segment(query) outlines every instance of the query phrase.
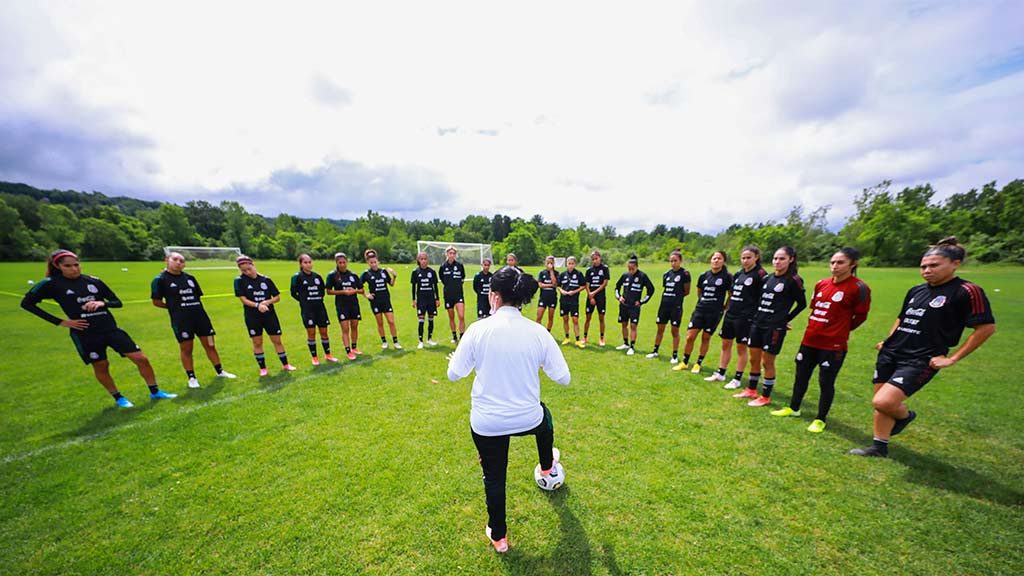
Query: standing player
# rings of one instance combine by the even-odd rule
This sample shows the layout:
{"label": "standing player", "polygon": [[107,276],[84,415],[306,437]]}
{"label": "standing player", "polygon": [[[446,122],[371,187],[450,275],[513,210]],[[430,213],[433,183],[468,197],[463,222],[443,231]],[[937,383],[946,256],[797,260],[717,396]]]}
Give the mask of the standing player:
{"label": "standing player", "polygon": [[307,344],[312,360],[312,365],[317,367],[320,363],[316,345],[316,332],[319,330],[321,344],[327,361],[335,362],[339,360],[331,354],[329,336],[329,316],[323,303],[326,285],[323,278],[313,270],[312,258],[307,254],[301,254],[298,259],[300,269],[291,278],[290,295],[299,303],[301,318],[307,333]]}
{"label": "standing player", "polygon": [[[732,396],[738,398],[750,398],[748,406],[759,407],[768,405],[775,380],[775,360],[782,347],[787,332],[791,327],[790,322],[807,306],[802,277],[798,276],[797,254],[791,246],[782,246],[773,255],[774,274],[767,277],[763,285],[757,312],[752,322],[749,339],[749,349],[751,365],[747,389]],[[756,394],[762,366],[765,376],[762,395]]]}
{"label": "standing player", "polygon": [[254,355],[260,369],[259,373],[260,377],[268,375],[263,346],[263,332],[267,333],[276,351],[284,371],[295,371],[295,367],[289,363],[281,338],[282,330],[273,305],[280,301],[280,293],[273,281],[269,278],[258,273],[251,258],[242,255],[235,259],[241,274],[234,280],[234,293],[243,305],[244,320],[252,342]]}
{"label": "standing player", "polygon": [[602,256],[598,250],[593,250],[590,255],[591,265],[585,273],[586,293],[585,319],[582,343],[586,345],[593,312],[597,311],[599,318],[600,337],[599,346],[605,346],[605,335],[606,289],[610,279],[610,269],[603,262]]}
{"label": "standing player", "polygon": [[350,360],[355,360],[357,355],[363,354],[358,348],[358,324],[361,319],[361,313],[357,294],[363,292],[363,286],[359,276],[349,270],[347,255],[339,252],[335,254],[336,269],[329,274],[326,280],[327,288],[327,294],[335,295],[335,304],[347,357]]}
{"label": "standing player", "polygon": [[671,323],[671,332],[673,340],[673,346],[671,364],[677,364],[680,339],[679,327],[681,323],[682,308],[684,297],[689,294],[691,286],[691,276],[689,272],[681,267],[682,255],[680,250],[676,249],[669,255],[670,270],[663,274],[663,292],[656,320],[657,331],[652,352],[648,354],[646,358],[657,358],[666,325]]}
{"label": "standing player", "polygon": [[390,268],[380,269],[377,253],[373,250],[369,249],[364,252],[364,257],[369,266],[368,270],[364,271],[360,279],[366,291],[366,296],[370,303],[372,311],[375,316],[382,349],[388,349],[383,323],[384,318],[387,319],[395,350],[403,349],[398,339],[394,313],[390,298],[389,286],[394,286],[396,279],[395,271]]}
{"label": "standing player", "polygon": [[702,333],[698,359],[692,366],[691,372],[699,375],[705,357],[708,351],[711,337],[721,319],[727,303],[727,294],[731,288],[732,278],[726,266],[727,254],[717,249],[710,258],[710,270],[703,272],[698,279],[697,286],[699,295],[697,303],[689,321],[684,350],[683,362],[672,369],[676,371],[687,370],[697,334]]}
{"label": "standing player", "polygon": [[[452,336],[451,343],[455,344],[464,332],[466,328],[465,321],[464,291],[463,284],[466,278],[466,273],[464,265],[456,259],[457,251],[452,245],[446,249],[446,260],[439,268],[438,274],[443,287],[445,308],[449,318],[449,323]],[[458,332],[456,332],[455,314],[458,314]]]}
{"label": "standing player", "polygon": [[518,258],[516,254],[509,252],[506,257],[506,267],[510,267],[520,272],[523,272],[518,263]]}
{"label": "standing player", "polygon": [[[634,355],[634,351],[641,306],[647,303],[654,294],[655,288],[652,282],[646,274],[638,269],[638,260],[636,254],[630,254],[627,264],[627,272],[622,275],[615,285],[615,295],[619,302],[619,312],[618,319],[622,328],[623,344],[615,348],[619,350],[626,350],[626,355]],[[648,290],[646,296],[642,296],[644,289]]]}
{"label": "standing player", "polygon": [[736,341],[738,361],[734,377],[723,386],[727,389],[734,389],[742,387],[742,377],[747,365],[750,327],[753,317],[756,313],[763,283],[768,274],[761,265],[761,253],[759,248],[750,244],[741,250],[741,270],[734,275],[728,306],[725,313],[720,334],[722,350],[718,369],[704,380],[711,382],[723,381],[731,358],[733,341]]}
{"label": "standing player", "polygon": [[[995,331],[995,319],[987,297],[981,287],[955,276],[967,253],[954,237],[947,237],[925,251],[920,264],[921,275],[925,282],[910,289],[905,297],[900,314],[888,338],[876,346],[879,350],[874,377],[874,439],[871,446],[850,450],[851,455],[887,457],[890,437],[898,434],[917,417],[916,412],[908,410],[905,401],[929,382],[939,370],[951,367],[980,347]],[[964,343],[950,356],[949,349],[958,344],[966,326],[973,330]]]}
{"label": "standing player", "polygon": [[490,257],[482,259],[482,270],[475,275],[473,281],[473,289],[477,296],[477,319],[489,317],[491,313],[490,305],[488,299],[490,291],[490,285],[493,275],[490,271],[491,261]]}
{"label": "standing player", "polygon": [[560,314],[562,318],[565,335],[562,345],[566,345],[572,342],[569,337],[569,318],[572,317],[573,329],[576,345],[582,349],[585,345],[580,339],[579,314],[579,294],[586,289],[586,283],[584,275],[576,269],[577,259],[573,256],[568,256],[566,260],[567,270],[561,273],[558,278],[558,290],[561,295],[560,300]]}
{"label": "standing player", "polygon": [[165,269],[151,282],[151,301],[155,307],[168,309],[172,330],[179,344],[181,362],[187,376],[189,388],[199,388],[200,384],[194,370],[193,353],[194,339],[198,337],[209,360],[215,369],[217,377],[233,379],[235,375],[223,370],[218,352],[214,343],[215,331],[200,299],[203,293],[198,281],[184,270],[186,263],[185,257],[177,252],[170,252],[165,261]]}
{"label": "standing player", "polygon": [[428,266],[428,258],[426,252],[419,252],[417,256],[418,267],[412,271],[410,280],[412,288],[412,305],[417,310],[418,322],[418,334],[419,342],[417,348],[423,349],[424,316],[428,317],[427,345],[436,347],[436,343],[432,340],[434,328],[434,319],[439,305],[438,280],[437,273]]}
{"label": "standing player", "polygon": [[[92,366],[96,378],[121,408],[129,408],[134,405],[119,392],[110,373],[106,349],[111,348],[134,363],[149,389],[151,399],[176,398],[175,394],[168,393],[159,389],[153,369],[148,359],[127,333],[119,328],[109,309],[122,307],[122,303],[106,284],[98,278],[81,274],[79,259],[73,252],[59,249],[52,253],[47,262],[46,278],[35,284],[24,297],[21,303],[23,309],[53,324],[69,328],[70,336],[83,362]],[[50,298],[59,304],[67,319],[61,319],[40,308],[38,303]]]}
{"label": "standing player", "polygon": [[801,405],[815,367],[819,367],[820,396],[817,416],[807,429],[811,432],[820,434],[825,428],[825,421],[832,404],[835,392],[835,382],[846,356],[849,334],[866,320],[870,309],[870,288],[856,276],[859,254],[854,248],[847,247],[834,254],[830,261],[832,277],[821,280],[814,287],[808,324],[796,360],[796,371],[793,394],[789,406],[770,412],[774,416],[799,416]]}
{"label": "standing player", "polygon": [[552,327],[555,310],[558,300],[558,273],[554,266],[555,261],[554,257],[550,255],[545,258],[545,269],[539,272],[537,278],[540,291],[536,316],[536,322],[542,324],[542,319],[546,309],[548,318],[546,328],[549,333]]}

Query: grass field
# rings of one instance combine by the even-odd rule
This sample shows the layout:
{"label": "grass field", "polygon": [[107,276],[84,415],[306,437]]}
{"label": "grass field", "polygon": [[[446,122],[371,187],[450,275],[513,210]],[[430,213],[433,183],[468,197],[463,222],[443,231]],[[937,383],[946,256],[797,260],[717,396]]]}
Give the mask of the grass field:
{"label": "grass field", "polygon": [[[775,419],[693,374],[670,372],[667,358],[643,359],[653,340],[656,301],[643,312],[637,357],[612,350],[619,338],[614,305],[609,306],[608,348],[564,349],[574,377],[568,388],[544,380],[542,395],[554,414],[556,438],[567,473],[567,486],[556,494],[543,493],[532,484],[535,450],[529,438],[512,441],[509,486],[510,555],[498,557],[483,537],[486,513],[478,463],[468,429],[469,381],[446,381],[447,320],[438,320],[438,348],[415,351],[416,325],[408,291],[408,266],[401,266],[394,298],[404,351],[382,351],[364,300],[360,342],[366,354],[356,361],[312,368],[294,301],[278,305],[288,353],[300,370],[286,376],[270,354],[271,377],[259,380],[237,300],[229,296],[234,271],[198,271],[226,369],[241,375],[236,381],[217,380],[200,350],[195,357],[203,389],[187,390],[165,311],[148,304],[148,285],[161,263],[84,263],[83,272],[103,277],[127,304],[115,316],[153,361],[162,387],[181,396],[152,404],[130,361],[113,358],[114,377],[137,408],[119,411],[77,356],[63,328],[54,328],[17,308],[27,280],[41,278],[43,263],[0,265],[0,318],[4,325],[0,382],[0,574],[823,574],[1019,574],[1024,572],[1024,409],[1017,366],[1024,330],[1024,268],[976,268],[962,273],[987,289],[1000,331],[975,356],[941,374],[910,402],[921,416],[895,443],[888,461],[846,456],[847,449],[870,442],[872,345],[888,332],[907,287],[920,281],[915,270],[862,270],[875,295],[872,316],[853,336],[828,429],[820,436],[805,432],[818,398],[813,384],[803,419]],[[786,401],[792,386],[792,358],[807,318],[803,313],[780,356],[776,406]],[[295,264],[264,261],[259,269],[286,287]],[[827,274],[820,266],[800,271],[809,284]],[[719,340],[715,336],[707,367],[717,365]],[[332,343],[341,348],[339,329],[332,324]],[[331,263],[317,262],[322,275]]]}

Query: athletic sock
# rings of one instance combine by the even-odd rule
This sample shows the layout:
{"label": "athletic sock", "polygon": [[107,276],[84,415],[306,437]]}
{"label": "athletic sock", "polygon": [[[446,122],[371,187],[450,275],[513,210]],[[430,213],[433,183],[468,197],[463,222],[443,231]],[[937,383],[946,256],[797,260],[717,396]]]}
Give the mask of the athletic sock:
{"label": "athletic sock", "polygon": [[311,356],[315,358],[317,356],[317,352],[316,343],[315,339],[307,339],[307,345],[310,352]]}
{"label": "athletic sock", "polygon": [[397,336],[392,337],[393,343],[397,344],[399,340]]}
{"label": "athletic sock", "polygon": [[635,347],[635,340],[629,342],[629,346],[631,349]]}
{"label": "athletic sock", "polygon": [[765,378],[763,386],[762,396],[766,397],[770,397],[775,383],[775,378]]}
{"label": "athletic sock", "polygon": [[758,384],[760,377],[760,373],[751,372],[749,375],[748,385],[747,388],[753,390],[757,390]]}
{"label": "athletic sock", "polygon": [[217,374],[221,374],[223,371],[222,365],[219,363],[218,363],[214,365],[215,370]]}
{"label": "athletic sock", "polygon": [[724,377],[724,376],[726,372],[726,368],[725,368],[722,367],[718,368],[716,372],[721,376]]}
{"label": "athletic sock", "polygon": [[584,332],[583,335],[584,338],[587,338],[588,336],[588,332]]}
{"label": "athletic sock", "polygon": [[704,361],[705,356],[701,355],[700,355],[697,360],[697,363],[698,365],[702,365]]}
{"label": "athletic sock", "polygon": [[678,359],[678,350],[673,350],[672,354],[672,358],[674,359]]}
{"label": "athletic sock", "polygon": [[428,340],[432,340],[432,338],[434,330],[434,321],[432,317],[428,322]]}
{"label": "athletic sock", "polygon": [[418,337],[420,342],[424,341],[423,340],[424,326],[424,320],[419,318],[418,323]]}
{"label": "athletic sock", "polygon": [[187,377],[190,379],[192,379],[196,378],[195,371],[193,370],[186,370]]}
{"label": "athletic sock", "polygon": [[653,353],[657,354],[659,350],[660,345],[657,345],[657,344],[653,346],[652,353]]}
{"label": "athletic sock", "polygon": [[330,340],[328,339],[321,339],[320,341],[325,355],[330,355],[331,351],[330,350]]}
{"label": "athletic sock", "polygon": [[743,371],[736,370],[735,375],[734,374],[734,379],[738,381],[742,381],[743,375]]}
{"label": "athletic sock", "polygon": [[155,385],[147,385],[149,390],[151,394],[156,394],[160,391],[158,385],[154,384]]}
{"label": "athletic sock", "polygon": [[266,369],[265,357],[265,353],[255,353],[254,356],[257,362],[260,369]]}
{"label": "athletic sock", "polygon": [[354,340],[353,339],[351,349],[353,350],[357,350],[358,348],[357,342]]}
{"label": "athletic sock", "polygon": [[[580,340],[580,336],[578,335],[577,336],[576,334],[575,339],[577,342]],[[568,338],[568,335],[567,336]]]}
{"label": "athletic sock", "polygon": [[289,364],[288,360],[287,355],[285,352],[281,352],[277,354],[282,365],[283,366]]}
{"label": "athletic sock", "polygon": [[464,332],[460,332],[459,335],[458,339],[460,342],[464,335]]}
{"label": "athletic sock", "polygon": [[570,336],[568,332],[566,332],[565,335],[565,339],[568,340]]}
{"label": "athletic sock", "polygon": [[683,363],[685,364],[689,364],[690,359],[691,355],[689,354],[685,354],[684,352]]}
{"label": "athletic sock", "polygon": [[889,441],[881,439],[874,437],[873,440],[873,445],[881,454],[886,455],[888,454],[888,449]]}
{"label": "athletic sock", "polygon": [[122,398],[123,397],[121,393],[119,392],[114,392],[110,395],[116,400],[118,400]]}
{"label": "athletic sock", "polygon": [[387,340],[385,336],[381,336],[380,339],[382,344],[386,344],[387,342]]}
{"label": "athletic sock", "polygon": [[346,354],[350,353],[352,348],[350,347],[352,346],[345,346],[345,348]]}
{"label": "athletic sock", "polygon": [[628,338],[623,338],[623,344],[628,346],[629,345],[629,341]]}
{"label": "athletic sock", "polygon": [[601,333],[600,334],[600,339],[604,339],[605,335],[603,332]]}
{"label": "athletic sock", "polygon": [[458,340],[458,336],[456,331],[453,331],[451,332],[452,336],[452,340]]}

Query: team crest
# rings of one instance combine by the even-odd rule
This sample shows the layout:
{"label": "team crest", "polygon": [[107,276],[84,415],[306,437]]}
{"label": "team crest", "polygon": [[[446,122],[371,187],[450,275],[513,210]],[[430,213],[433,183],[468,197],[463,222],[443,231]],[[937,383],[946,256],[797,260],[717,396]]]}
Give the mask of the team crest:
{"label": "team crest", "polygon": [[187,282],[189,286],[194,288],[195,286],[195,284],[193,280],[192,279],[188,279]]}
{"label": "team crest", "polygon": [[717,286],[721,286],[723,282],[724,281],[720,278],[717,278],[715,284]]}
{"label": "team crest", "polygon": [[87,284],[87,290],[91,293],[96,294],[98,293],[98,289],[95,285],[91,284]]}
{"label": "team crest", "polygon": [[933,308],[941,308],[946,302],[946,296],[940,295],[933,299],[929,302],[929,306]]}
{"label": "team crest", "polygon": [[775,292],[780,293],[784,291],[785,287],[783,283],[779,283],[775,285],[774,290]]}
{"label": "team crest", "polygon": [[838,291],[832,296],[831,300],[834,302],[841,302],[844,296],[844,292],[842,291]]}
{"label": "team crest", "polygon": [[314,280],[314,284],[316,285],[320,285],[320,281],[319,278],[315,278]]}
{"label": "team crest", "polygon": [[261,282],[260,287],[263,290],[267,290],[268,288],[267,284],[263,282]]}
{"label": "team crest", "polygon": [[744,280],[743,284],[746,286],[748,286],[752,285],[753,281],[753,279],[752,277],[748,277]]}
{"label": "team crest", "polygon": [[678,275],[674,277],[674,281],[677,282],[679,282],[681,280],[681,276],[678,276]]}

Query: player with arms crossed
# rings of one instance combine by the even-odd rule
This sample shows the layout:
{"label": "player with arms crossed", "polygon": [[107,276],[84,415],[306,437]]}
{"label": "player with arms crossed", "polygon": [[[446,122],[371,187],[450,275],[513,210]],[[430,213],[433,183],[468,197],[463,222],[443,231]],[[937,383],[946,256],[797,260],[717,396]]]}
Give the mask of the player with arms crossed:
{"label": "player with arms crossed", "polygon": [[[82,274],[78,257],[69,250],[58,249],[51,254],[47,262],[46,278],[35,284],[21,300],[21,308],[53,324],[68,328],[70,336],[83,362],[92,366],[96,378],[121,408],[129,408],[134,405],[119,392],[110,373],[106,349],[111,348],[134,363],[149,389],[151,399],[169,399],[177,396],[159,389],[153,369],[148,359],[127,333],[118,327],[110,309],[123,307],[120,299],[98,278]],[[53,299],[68,318],[63,319],[53,315],[38,306],[45,299]]]}
{"label": "player with arms crossed", "polygon": [[473,281],[473,289],[477,296],[477,318],[480,319],[489,317],[491,312],[489,301],[490,285],[493,274],[490,269],[492,263],[490,258],[484,258],[482,262],[482,270],[475,275]]}
{"label": "player with arms crossed", "polygon": [[602,257],[599,251],[595,250],[590,253],[591,263],[585,274],[586,295],[585,318],[582,343],[586,344],[588,340],[589,329],[591,324],[592,315],[596,309],[598,314],[600,331],[599,346],[605,346],[605,332],[606,328],[605,321],[607,285],[610,281],[610,270],[608,266],[604,265]]}
{"label": "player with arms crossed", "polygon": [[580,339],[579,314],[579,294],[586,289],[586,281],[584,276],[576,267],[577,261],[574,256],[568,256],[566,260],[567,270],[559,275],[557,284],[560,295],[560,314],[562,318],[565,335],[562,345],[566,345],[572,342],[569,337],[569,318],[572,318],[573,328],[576,345],[582,349],[585,345]]}
{"label": "player with arms crossed", "polygon": [[698,300],[688,324],[684,353],[683,362],[672,369],[676,371],[686,370],[689,366],[690,359],[697,334],[702,332],[698,360],[692,365],[691,372],[699,375],[705,357],[708,351],[711,337],[723,315],[727,302],[727,294],[731,288],[732,278],[725,264],[727,259],[726,253],[717,249],[710,258],[710,269],[700,275],[697,282]]}
{"label": "player with arms crossed", "polygon": [[433,340],[434,320],[440,303],[438,289],[438,277],[436,272],[428,266],[428,255],[424,252],[419,252],[417,256],[418,266],[412,271],[410,279],[412,290],[412,306],[417,310],[418,324],[418,349],[424,349],[424,318],[428,318],[427,346],[437,346]]}
{"label": "player with arms crossed", "polygon": [[770,412],[774,417],[800,416],[800,407],[815,367],[819,369],[820,396],[817,417],[806,429],[814,434],[822,432],[835,395],[835,383],[846,356],[850,332],[864,323],[870,310],[871,296],[869,287],[856,276],[859,254],[854,248],[846,247],[834,254],[830,260],[831,277],[821,280],[815,285],[810,308],[811,312],[796,360],[796,370],[793,393],[789,406]]}
{"label": "player with arms crossed", "polygon": [[742,377],[748,363],[748,349],[750,326],[757,309],[763,283],[768,274],[761,265],[761,251],[757,246],[749,245],[741,250],[741,261],[742,269],[733,276],[733,282],[728,305],[722,323],[720,335],[722,346],[721,358],[717,371],[706,377],[705,381],[723,381],[732,355],[732,346],[735,339],[738,359],[734,378],[723,386],[727,389],[734,389],[742,387]]}
{"label": "player with arms crossed", "polygon": [[[899,315],[888,338],[876,346],[879,350],[874,377],[874,439],[871,446],[850,450],[855,456],[887,457],[890,437],[898,434],[918,416],[905,405],[907,399],[927,384],[939,370],[951,367],[980,347],[995,331],[995,319],[987,297],[979,286],[955,276],[967,253],[954,237],[946,237],[925,252],[920,263],[921,276],[926,282],[909,289]],[[958,344],[966,326],[973,330],[964,343],[953,354],[949,354],[950,348]]]}
{"label": "player with arms crossed", "polygon": [[[455,344],[466,330],[464,296],[463,284],[466,278],[466,273],[464,265],[456,259],[457,251],[452,245],[446,249],[446,261],[439,267],[438,275],[443,286],[444,302],[448,317],[452,336],[451,343]],[[455,315],[458,314],[458,331],[456,331]]]}
{"label": "player with arms crossed", "polygon": [[537,278],[540,291],[536,316],[536,322],[542,324],[542,319],[546,310],[548,315],[546,326],[547,331],[550,332],[553,325],[554,312],[558,302],[558,273],[554,266],[555,261],[554,256],[549,255],[545,259],[545,268],[539,272]]}
{"label": "player with arms crossed", "polygon": [[360,275],[366,295],[376,320],[378,332],[381,340],[381,349],[387,349],[388,345],[385,334],[383,322],[386,317],[394,345],[395,350],[403,349],[398,339],[394,313],[390,298],[389,286],[394,286],[396,279],[395,271],[390,268],[380,268],[377,253],[371,249],[364,251],[364,257],[370,268]]}
{"label": "player with arms crossed", "polygon": [[339,360],[331,354],[329,335],[329,316],[323,301],[326,287],[324,279],[317,273],[313,271],[313,263],[311,257],[307,254],[301,254],[298,259],[300,269],[292,276],[290,290],[291,297],[299,303],[301,320],[307,332],[307,344],[311,357],[312,365],[317,367],[320,363],[316,345],[316,333],[319,329],[320,341],[327,361],[334,362]]}
{"label": "player with arms crossed", "polygon": [[657,331],[652,352],[648,354],[646,358],[657,358],[666,324],[671,324],[671,332],[673,340],[673,346],[671,364],[677,364],[680,339],[679,327],[681,323],[682,308],[684,297],[689,294],[691,286],[691,274],[681,266],[682,256],[680,249],[675,249],[669,256],[670,269],[663,274],[663,292],[656,319]]}
{"label": "player with arms crossed", "polygon": [[[616,347],[616,350],[626,350],[626,355],[634,355],[634,351],[641,306],[647,303],[653,296],[655,288],[652,282],[646,274],[638,269],[638,260],[636,254],[631,254],[627,262],[627,272],[623,273],[615,285],[615,295],[619,302],[619,312],[618,319],[622,328],[623,344]],[[647,294],[643,297],[643,292],[646,288]]]}
{"label": "player with arms crossed", "polygon": [[201,301],[202,291],[197,279],[184,271],[186,260],[184,256],[177,252],[172,252],[167,255],[164,270],[151,282],[151,301],[155,307],[167,309],[170,317],[171,328],[179,344],[181,362],[187,376],[189,388],[199,388],[200,384],[194,370],[193,353],[194,339],[198,337],[218,377],[232,379],[237,376],[223,370],[218,352],[214,343],[215,331]]}
{"label": "player with arms crossed", "polygon": [[234,280],[234,292],[243,305],[244,320],[253,345],[254,355],[259,367],[259,374],[262,378],[268,374],[266,366],[263,344],[263,333],[267,332],[285,371],[295,371],[295,367],[289,363],[281,338],[282,330],[273,305],[280,301],[280,293],[273,281],[268,277],[259,274],[251,257],[242,255],[235,259],[241,274]]}
{"label": "player with arms crossed", "polygon": [[335,254],[336,267],[326,278],[327,294],[335,296],[335,304],[347,357],[350,360],[355,360],[357,356],[363,354],[358,348],[358,324],[361,319],[361,312],[357,295],[363,292],[363,286],[359,276],[348,269],[348,259],[346,254],[340,252]]}

